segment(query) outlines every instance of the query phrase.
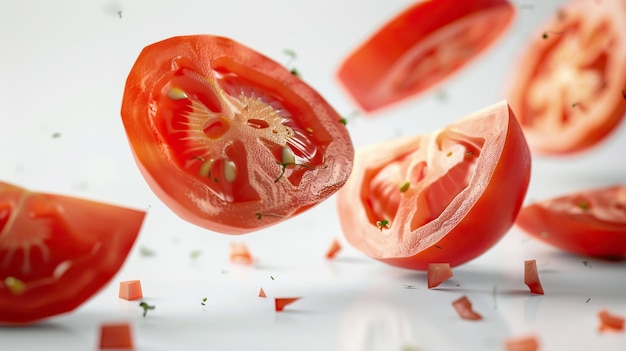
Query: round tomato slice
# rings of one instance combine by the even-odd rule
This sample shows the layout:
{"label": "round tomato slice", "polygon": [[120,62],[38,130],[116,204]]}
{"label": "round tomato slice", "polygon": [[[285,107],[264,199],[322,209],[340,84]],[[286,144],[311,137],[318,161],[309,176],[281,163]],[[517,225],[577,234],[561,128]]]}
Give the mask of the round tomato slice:
{"label": "round tomato slice", "polygon": [[371,112],[420,93],[440,82],[457,71],[484,50],[500,36],[511,23],[515,13],[513,6],[505,0],[431,0],[419,2],[404,11],[384,25],[345,59],[338,71],[338,79],[363,111]]}
{"label": "round tomato slice", "polygon": [[66,196],[32,192],[10,184],[0,182],[0,312],[0,324],[26,324],[74,310],[108,283],[122,266],[138,234],[146,212]]}
{"label": "round tomato slice", "polygon": [[516,221],[516,225],[530,235],[544,242],[566,251],[585,256],[592,256],[617,259],[626,259],[626,185],[619,185],[606,188],[593,189],[578,193],[563,196],[529,205],[522,208]]}
{"label": "round tomato slice", "polygon": [[626,1],[620,0],[605,0],[601,1],[579,0],[565,4],[533,39],[515,67],[508,95],[509,102],[519,119],[532,151],[543,154],[566,154],[585,150],[603,140],[620,122],[626,113]]}
{"label": "round tomato slice", "polygon": [[351,171],[354,150],[346,128],[337,112],[314,90],[280,64],[239,43],[223,37],[199,35],[172,38],[150,45],[142,51],[128,77],[121,111],[123,122],[139,168],[153,191],[164,203],[184,220],[214,231],[230,234],[242,234],[278,223],[315,205],[329,197],[344,184]]}
{"label": "round tomato slice", "polygon": [[529,150],[518,122],[505,101],[477,112],[439,131],[426,135],[401,138],[359,150],[356,155],[353,173],[338,195],[338,209],[344,234],[351,244],[365,254],[392,265],[419,270],[426,270],[429,263],[445,262],[455,266],[477,257],[494,245],[511,227],[524,199],[529,181],[531,161]]}

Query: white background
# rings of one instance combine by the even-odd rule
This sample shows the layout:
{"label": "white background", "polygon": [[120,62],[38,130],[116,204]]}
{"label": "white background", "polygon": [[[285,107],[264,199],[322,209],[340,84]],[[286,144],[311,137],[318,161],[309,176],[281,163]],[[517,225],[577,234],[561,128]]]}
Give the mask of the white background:
{"label": "white background", "polygon": [[[105,289],[76,311],[28,328],[0,328],[0,350],[96,350],[99,324],[109,321],[130,321],[138,350],[400,350],[408,345],[420,350],[502,350],[505,338],[535,334],[541,341],[543,350],[626,350],[626,333],[605,335],[598,333],[597,312],[603,307],[626,316],[626,272],[624,263],[609,263],[568,255],[532,240],[513,228],[501,242],[483,256],[454,270],[456,276],[436,290],[426,289],[426,274],[394,268],[370,259],[344,244],[333,198],[298,217],[268,229],[240,237],[215,234],[181,221],[150,192],[132,158],[119,113],[125,78],[143,46],[176,35],[210,33],[233,38],[281,62],[289,61],[283,50],[292,49],[299,55],[294,63],[304,78],[344,115],[355,109],[333,77],[340,61],[372,31],[413,2],[404,0],[333,1],[241,0],[217,1],[114,1],[0,1],[0,179],[35,190],[67,194],[145,210],[149,212],[139,238],[123,268]],[[520,0],[514,25],[486,54],[435,90],[371,118],[350,118],[348,128],[357,147],[403,134],[426,133],[504,98],[503,91],[520,50],[561,1]],[[534,158],[528,201],[541,199],[581,189],[625,182],[626,127],[622,126],[608,140],[589,152],[565,159]],[[146,302],[157,307],[144,318],[138,304],[117,299],[118,281],[140,278]],[[546,296],[531,296],[523,282],[523,260],[537,259]],[[230,241],[244,241],[258,261],[254,267],[233,266],[227,261]],[[460,320],[450,302],[466,294],[485,319],[479,323]],[[281,313],[273,312],[272,296],[303,296]],[[345,247],[336,260],[328,263],[323,256],[332,239],[338,237]],[[155,251],[152,257],[141,256],[140,247]],[[264,287],[269,299],[257,298],[259,287]],[[192,260],[191,252],[200,250],[200,256]]]}

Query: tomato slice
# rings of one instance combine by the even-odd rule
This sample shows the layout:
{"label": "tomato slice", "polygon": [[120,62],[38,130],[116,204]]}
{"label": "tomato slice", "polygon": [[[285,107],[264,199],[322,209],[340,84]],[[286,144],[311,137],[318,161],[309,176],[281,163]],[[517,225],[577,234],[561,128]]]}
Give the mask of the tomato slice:
{"label": "tomato slice", "polygon": [[505,345],[505,351],[537,351],[539,348],[539,342],[536,336],[524,336],[522,337],[516,337],[506,340]]}
{"label": "tomato slice", "polygon": [[623,331],[625,323],[625,318],[621,316],[616,315],[612,313],[607,310],[602,310],[598,312],[598,316],[600,320],[600,324],[599,331]]}
{"label": "tomato slice", "polygon": [[539,277],[536,264],[536,260],[528,260],[524,262],[524,282],[528,287],[532,294],[544,295],[544,291]]}
{"label": "tomato slice", "polygon": [[626,113],[626,12],[626,2],[619,0],[606,0],[600,1],[578,0],[569,2],[557,11],[555,17],[546,23],[531,41],[515,67],[507,99],[520,121],[532,151],[543,154],[567,154],[585,150],[601,141],[616,128]]}
{"label": "tomato slice", "polygon": [[473,310],[471,301],[465,295],[452,302],[452,304],[457,313],[462,319],[469,320],[482,320],[483,316]]}
{"label": "tomato slice", "polygon": [[338,209],[343,231],[349,243],[365,254],[392,265],[419,270],[426,270],[429,263],[446,262],[455,267],[480,255],[495,244],[511,227],[526,194],[530,173],[530,154],[521,129],[513,113],[505,102],[500,102],[473,114],[439,131],[426,135],[401,138],[359,150],[356,155],[353,173],[344,187],[338,192]]}
{"label": "tomato slice", "polygon": [[138,234],[146,212],[60,195],[32,192],[10,184],[0,182],[0,312],[0,324],[21,324],[32,323],[59,314],[72,311],[97,292],[112,279],[124,262]]}
{"label": "tomato slice", "polygon": [[427,285],[429,289],[434,288],[438,286],[443,282],[454,276],[449,263],[429,263],[427,269],[427,273],[428,271],[427,278],[428,282]]}
{"label": "tomato slice", "polygon": [[517,226],[533,237],[563,250],[584,256],[601,257],[611,259],[626,259],[626,185],[617,185],[604,188],[591,189],[554,198],[525,206],[520,212],[516,221]]}
{"label": "tomato slice", "polygon": [[371,112],[420,93],[442,81],[465,65],[483,51],[500,36],[511,23],[515,13],[513,6],[505,0],[431,0],[418,2],[401,13],[384,25],[345,59],[338,69],[338,79],[363,111]]}
{"label": "tomato slice", "polygon": [[267,296],[263,288],[261,287],[258,294],[258,297],[264,298],[268,297]]}
{"label": "tomato slice", "polygon": [[254,259],[250,253],[248,248],[246,244],[242,242],[232,242],[230,245],[230,262],[238,264],[248,265],[252,265],[254,263]]}
{"label": "tomato slice", "polygon": [[301,299],[301,297],[286,297],[284,298],[275,298],[275,312],[279,312],[283,311],[286,306],[296,301]]}
{"label": "tomato slice", "polygon": [[325,255],[326,259],[330,260],[334,259],[341,249],[341,246],[339,242],[335,237],[332,242]]}
{"label": "tomato slice", "polygon": [[226,38],[206,35],[171,38],[148,46],[141,52],[127,79],[121,111],[124,126],[139,168],[153,191],[171,209],[183,219],[210,230],[230,234],[242,234],[272,225],[298,214],[326,199],[344,184],[352,168],[353,147],[346,128],[337,112],[314,90],[280,64],[241,44]]}

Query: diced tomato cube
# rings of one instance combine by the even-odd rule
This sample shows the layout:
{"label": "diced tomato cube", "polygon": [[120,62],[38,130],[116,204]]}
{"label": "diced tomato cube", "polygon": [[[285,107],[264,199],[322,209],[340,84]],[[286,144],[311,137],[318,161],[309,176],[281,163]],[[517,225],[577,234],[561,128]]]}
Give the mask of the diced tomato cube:
{"label": "diced tomato cube", "polygon": [[141,284],[140,280],[131,280],[129,281],[124,281],[120,282],[119,291],[119,298],[127,300],[134,300],[139,299],[143,297]]}

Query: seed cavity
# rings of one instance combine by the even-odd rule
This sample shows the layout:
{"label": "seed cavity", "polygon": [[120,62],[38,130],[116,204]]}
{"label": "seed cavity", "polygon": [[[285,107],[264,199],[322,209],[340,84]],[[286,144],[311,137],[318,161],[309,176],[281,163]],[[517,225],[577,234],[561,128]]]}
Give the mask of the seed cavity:
{"label": "seed cavity", "polygon": [[230,183],[234,182],[236,178],[237,174],[237,170],[236,165],[233,161],[229,160],[225,160],[224,165],[224,176],[226,181]]}
{"label": "seed cavity", "polygon": [[187,99],[188,95],[181,89],[176,87],[171,87],[168,92],[167,95],[170,99],[175,100],[180,100]]}

